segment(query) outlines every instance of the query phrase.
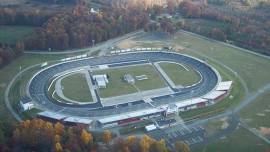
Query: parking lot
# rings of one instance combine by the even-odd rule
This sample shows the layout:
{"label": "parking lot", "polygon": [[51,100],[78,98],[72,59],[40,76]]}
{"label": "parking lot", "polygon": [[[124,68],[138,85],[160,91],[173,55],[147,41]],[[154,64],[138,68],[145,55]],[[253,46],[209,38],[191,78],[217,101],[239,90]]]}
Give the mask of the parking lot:
{"label": "parking lot", "polygon": [[175,126],[168,129],[158,130],[147,133],[149,136],[157,140],[164,139],[169,147],[173,147],[175,142],[178,141],[182,141],[189,145],[190,146],[194,146],[203,142],[204,142],[205,138],[205,130],[203,127],[199,126],[189,128],[182,124]]}

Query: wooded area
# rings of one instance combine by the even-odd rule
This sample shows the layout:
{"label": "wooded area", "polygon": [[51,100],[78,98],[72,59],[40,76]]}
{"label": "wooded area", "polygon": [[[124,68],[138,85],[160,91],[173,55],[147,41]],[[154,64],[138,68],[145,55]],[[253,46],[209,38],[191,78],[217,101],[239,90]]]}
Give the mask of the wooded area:
{"label": "wooded area", "polygon": [[7,152],[11,151],[16,152],[21,152],[21,150],[28,151],[34,151],[47,152],[51,151],[60,152],[62,151],[69,152],[87,151],[92,152],[172,152],[170,151],[179,152],[190,152],[189,147],[184,143],[180,141],[176,141],[175,145],[175,149],[168,149],[164,140],[157,141],[153,139],[146,135],[144,135],[140,138],[131,135],[125,138],[115,137],[108,129],[103,132],[95,133],[88,132],[84,127],[80,125],[74,126],[65,126],[59,122],[55,123],[48,122],[41,119],[35,119],[31,120],[26,120],[18,124],[16,123],[12,124],[9,122],[0,122],[0,152]]}

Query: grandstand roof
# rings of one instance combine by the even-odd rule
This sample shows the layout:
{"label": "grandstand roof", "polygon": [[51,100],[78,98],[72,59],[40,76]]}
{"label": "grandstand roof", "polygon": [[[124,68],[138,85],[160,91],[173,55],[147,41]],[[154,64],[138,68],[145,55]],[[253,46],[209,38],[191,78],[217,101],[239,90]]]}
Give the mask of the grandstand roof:
{"label": "grandstand roof", "polygon": [[78,123],[83,124],[87,124],[88,125],[93,121],[91,120],[86,118],[74,117],[68,117],[64,119],[65,122]]}
{"label": "grandstand roof", "polygon": [[56,113],[48,111],[44,111],[37,114],[40,116],[41,116],[53,119],[57,120],[61,120],[65,118],[66,118],[66,116],[61,114]]}
{"label": "grandstand roof", "polygon": [[195,99],[191,99],[179,102],[175,103],[175,105],[179,108],[180,108],[192,105],[203,102],[206,102],[208,100],[201,98],[193,98]]}
{"label": "grandstand roof", "polygon": [[137,117],[142,116],[153,114],[159,112],[164,111],[164,109],[150,108],[151,109],[146,109],[138,111],[136,111],[128,113],[124,113],[119,115],[115,115],[100,119],[99,120],[100,123],[104,124],[112,122],[115,122],[121,120]]}
{"label": "grandstand roof", "polygon": [[202,98],[207,99],[213,100],[225,94],[227,92],[223,91],[213,91],[207,94]]}
{"label": "grandstand roof", "polygon": [[226,81],[224,82],[220,82],[217,87],[216,90],[219,91],[226,91],[230,89],[232,85],[233,81]]}

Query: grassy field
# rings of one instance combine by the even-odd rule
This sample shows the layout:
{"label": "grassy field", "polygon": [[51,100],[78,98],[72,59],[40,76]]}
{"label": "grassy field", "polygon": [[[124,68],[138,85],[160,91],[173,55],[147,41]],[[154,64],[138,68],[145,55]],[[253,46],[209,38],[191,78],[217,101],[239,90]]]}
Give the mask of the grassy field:
{"label": "grassy field", "polygon": [[[159,64],[163,70],[170,78],[174,83],[176,85],[188,86],[197,83],[200,79],[200,77],[198,73],[194,70],[188,66],[185,65],[181,66],[181,65],[173,63],[161,62]],[[183,66],[186,66],[184,68]],[[185,68],[187,68],[187,70],[185,69]]]}
{"label": "grassy field", "polygon": [[194,152],[265,152],[269,151],[270,147],[270,145],[269,145],[249,132],[246,130],[242,128],[239,128],[225,138],[223,139],[221,139],[209,145],[203,146],[204,147],[199,147],[191,151]]}
{"label": "grassy field", "polygon": [[247,124],[251,127],[257,128],[259,131],[260,127],[263,127],[270,128],[270,105],[269,101],[270,97],[270,92],[268,92],[261,96],[256,99],[256,101],[247,106],[247,107],[240,112],[240,115]]}
{"label": "grassy field", "polygon": [[0,42],[3,43],[12,44],[16,44],[16,42],[23,40],[23,39],[32,34],[33,34],[34,30],[34,27],[28,26],[0,26]]}
{"label": "grassy field", "polygon": [[81,73],[76,73],[78,74],[73,74],[66,77],[62,79],[61,84],[63,88],[63,92],[64,96],[72,100],[80,102],[89,102],[93,101],[86,78],[85,74]]}
{"label": "grassy field", "polygon": [[[132,93],[134,93],[138,91],[137,89],[142,90],[140,91],[155,89],[165,87],[165,83],[160,77],[153,67],[150,65],[140,65],[136,66],[132,66],[117,68],[106,70],[104,70],[94,71],[93,74],[107,74],[109,77],[109,82],[106,89],[100,89],[100,94],[102,98],[108,97],[122,95]],[[134,85],[129,84],[123,80],[123,76],[128,73],[132,75],[133,76],[145,75],[149,78],[146,80],[136,81]]]}
{"label": "grassy field", "polygon": [[245,81],[250,91],[255,91],[267,83],[270,83],[269,74],[270,76],[270,70],[265,70],[270,68],[270,64],[269,59],[264,58],[248,53],[242,51],[238,49],[223,45],[220,44],[214,41],[209,40],[200,38],[195,36],[184,33],[180,33],[176,34],[173,43],[177,45],[185,46],[192,50],[212,58],[226,65],[231,68],[239,74]]}

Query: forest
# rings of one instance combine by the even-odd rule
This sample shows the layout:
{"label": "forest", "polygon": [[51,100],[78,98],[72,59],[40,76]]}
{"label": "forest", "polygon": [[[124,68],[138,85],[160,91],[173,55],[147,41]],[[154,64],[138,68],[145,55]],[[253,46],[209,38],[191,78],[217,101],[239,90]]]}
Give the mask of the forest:
{"label": "forest", "polygon": [[146,135],[141,136],[143,137],[137,137],[132,135],[125,137],[127,138],[118,137],[108,130],[105,130],[101,132],[90,132],[86,130],[85,126],[80,125],[70,126],[64,125],[59,122],[52,123],[41,119],[34,119],[30,120],[26,120],[19,123],[0,122],[0,152],[21,152],[22,148],[24,151],[55,152],[77,152],[81,151],[98,152],[190,152],[189,146],[184,143],[180,141],[176,141],[175,144],[174,149],[168,148],[164,140],[157,141]]}
{"label": "forest", "polygon": [[105,8],[101,11],[90,12],[91,7],[83,1],[79,1],[71,10],[61,12],[33,11],[21,11],[20,9],[12,8],[0,8],[0,25],[24,25],[36,27],[34,34],[23,39],[15,45],[0,43],[0,67],[7,64],[24,50],[57,51],[74,48],[80,48],[93,45],[93,43],[101,42],[142,28],[149,22],[149,18],[147,12],[139,8],[131,8],[127,9],[119,8]]}

